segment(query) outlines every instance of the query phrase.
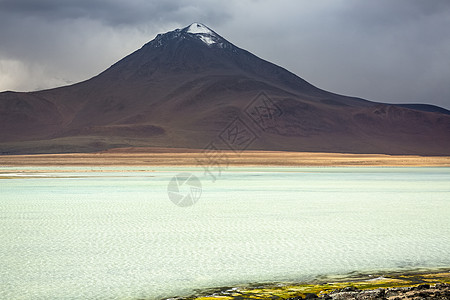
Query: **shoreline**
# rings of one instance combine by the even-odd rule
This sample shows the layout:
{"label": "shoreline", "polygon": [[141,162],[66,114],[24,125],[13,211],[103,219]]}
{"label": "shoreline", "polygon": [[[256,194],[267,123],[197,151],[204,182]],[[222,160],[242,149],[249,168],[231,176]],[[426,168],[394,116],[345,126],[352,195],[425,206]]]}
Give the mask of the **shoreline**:
{"label": "shoreline", "polygon": [[106,151],[94,153],[41,154],[27,155],[0,155],[0,167],[31,167],[38,166],[49,167],[54,166],[91,167],[119,167],[123,166],[137,167],[141,166],[170,167],[191,167],[211,164],[211,166],[252,167],[370,167],[374,166],[381,167],[450,167],[450,156],[389,155],[383,154],[363,154],[329,153],[270,151],[245,151],[238,153],[230,151],[221,151],[213,154],[203,152],[203,150],[173,149],[156,148],[139,150],[133,149],[113,149]]}
{"label": "shoreline", "polygon": [[303,299],[412,299],[416,297],[438,299],[450,299],[450,268],[440,268],[427,271],[423,270],[380,272],[369,274],[363,274],[335,276],[321,276],[309,282],[284,282],[262,283],[253,283],[200,290],[188,296],[178,296],[166,298],[160,300],[198,300],[227,299],[231,300],[238,299],[288,299],[292,300]]}

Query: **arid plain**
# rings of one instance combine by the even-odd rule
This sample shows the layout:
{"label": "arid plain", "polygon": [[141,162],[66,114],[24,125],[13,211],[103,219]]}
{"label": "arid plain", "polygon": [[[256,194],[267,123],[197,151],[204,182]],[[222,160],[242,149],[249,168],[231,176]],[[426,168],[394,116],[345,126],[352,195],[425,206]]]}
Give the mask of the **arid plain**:
{"label": "arid plain", "polygon": [[[325,153],[273,151],[246,151],[239,153],[228,151],[220,151],[218,155],[220,155],[221,167],[234,166],[331,166],[339,167],[350,166],[407,167],[450,167],[450,156],[429,156],[407,155]],[[29,155],[0,155],[0,166],[98,166],[199,166],[207,154],[202,150],[153,148],[128,148],[124,149],[112,149],[107,151],[91,153],[51,154]]]}

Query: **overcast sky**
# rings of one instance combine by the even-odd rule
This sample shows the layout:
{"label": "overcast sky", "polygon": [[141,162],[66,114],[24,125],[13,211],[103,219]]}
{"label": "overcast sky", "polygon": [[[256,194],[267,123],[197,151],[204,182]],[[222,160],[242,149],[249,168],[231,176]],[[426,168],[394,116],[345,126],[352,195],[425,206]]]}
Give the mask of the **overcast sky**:
{"label": "overcast sky", "polygon": [[247,0],[210,1],[206,0],[160,0],[0,0],[0,91],[8,90],[27,91],[53,87],[77,82],[92,77],[152,39],[159,33],[181,28],[198,21],[207,25],[232,43],[293,72],[316,86],[333,92],[382,102],[405,103],[430,103],[450,108],[450,0]]}

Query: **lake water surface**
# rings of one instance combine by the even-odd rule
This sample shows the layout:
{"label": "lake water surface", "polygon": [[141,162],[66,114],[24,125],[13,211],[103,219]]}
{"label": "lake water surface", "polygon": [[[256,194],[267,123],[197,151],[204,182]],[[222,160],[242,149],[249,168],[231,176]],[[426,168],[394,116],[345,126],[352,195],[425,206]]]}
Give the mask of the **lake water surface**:
{"label": "lake water surface", "polygon": [[[193,168],[82,168],[59,168],[48,168],[48,172],[32,173],[33,168],[10,168],[2,167],[0,178],[0,299],[71,299],[78,298],[101,299],[152,299],[189,294],[195,289],[258,282],[287,281],[307,281],[323,275],[446,267],[450,267],[450,168],[228,168],[214,182],[199,169]],[[179,207],[169,200],[167,188],[172,177],[181,172],[189,172],[201,179],[202,193],[197,203],[188,207]]]}

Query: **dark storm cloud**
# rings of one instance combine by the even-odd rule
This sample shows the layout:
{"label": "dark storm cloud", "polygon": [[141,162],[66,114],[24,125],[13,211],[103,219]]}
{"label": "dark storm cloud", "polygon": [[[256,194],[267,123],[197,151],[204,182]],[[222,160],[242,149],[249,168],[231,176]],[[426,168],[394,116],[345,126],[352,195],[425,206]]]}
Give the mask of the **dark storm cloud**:
{"label": "dark storm cloud", "polygon": [[[226,16],[226,11],[207,10],[212,5],[206,5],[200,1],[193,1],[189,3],[177,0],[154,1],[138,0],[130,1],[108,0],[42,0],[5,0],[0,2],[0,10],[16,17],[31,17],[42,20],[50,21],[78,19],[80,18],[93,19],[112,26],[131,25],[159,22],[191,22],[193,16],[197,15],[200,9],[205,11],[202,13],[209,19],[220,19]],[[215,5],[217,9],[222,5]]]}
{"label": "dark storm cloud", "polygon": [[126,1],[110,0],[79,1],[49,0],[0,0],[0,90],[10,89],[27,90],[53,86],[85,79],[98,73],[122,57],[138,48],[151,39],[158,33],[186,26],[195,21],[203,22],[233,43],[254,53],[263,58],[281,65],[321,88],[340,93],[386,102],[423,102],[436,104],[450,108],[450,2],[446,0],[376,0],[321,0],[317,1],[295,0],[251,0],[245,1],[175,0],[157,1],[135,0]]}

